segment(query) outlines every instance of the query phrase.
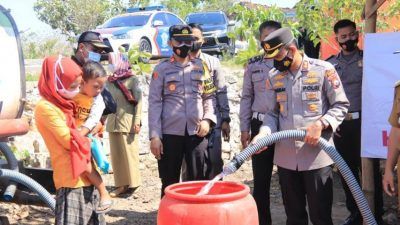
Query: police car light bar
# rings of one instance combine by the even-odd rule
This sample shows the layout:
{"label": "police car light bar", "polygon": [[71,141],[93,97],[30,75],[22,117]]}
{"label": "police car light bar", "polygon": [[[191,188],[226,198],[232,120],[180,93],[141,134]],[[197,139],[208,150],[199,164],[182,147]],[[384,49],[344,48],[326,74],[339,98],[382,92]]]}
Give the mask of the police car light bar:
{"label": "police car light bar", "polygon": [[130,13],[134,12],[147,11],[151,11],[155,10],[160,11],[166,9],[166,7],[162,5],[157,5],[155,6],[141,7],[127,8],[127,12]]}

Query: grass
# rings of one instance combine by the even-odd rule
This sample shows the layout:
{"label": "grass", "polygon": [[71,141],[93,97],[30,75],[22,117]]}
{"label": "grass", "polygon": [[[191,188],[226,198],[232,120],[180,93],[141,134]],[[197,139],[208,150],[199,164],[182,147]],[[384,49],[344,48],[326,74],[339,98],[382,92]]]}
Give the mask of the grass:
{"label": "grass", "polygon": [[38,81],[39,79],[40,74],[38,73],[26,73],[26,81]]}

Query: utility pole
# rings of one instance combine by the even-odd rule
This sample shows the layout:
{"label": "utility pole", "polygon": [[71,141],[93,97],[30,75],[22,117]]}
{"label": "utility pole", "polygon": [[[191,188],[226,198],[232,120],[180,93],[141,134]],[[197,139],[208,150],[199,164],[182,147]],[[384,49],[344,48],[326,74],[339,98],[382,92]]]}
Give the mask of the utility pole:
{"label": "utility pole", "polygon": [[[362,188],[367,199],[369,206],[374,214],[375,212],[375,198],[374,200],[375,192],[375,187],[374,183],[375,179],[374,174],[374,163],[373,163],[375,159],[369,158],[362,158]],[[366,14],[365,23],[365,33],[376,33],[376,23],[377,17],[376,8],[374,13],[372,13],[377,2],[377,0],[366,0],[365,7],[365,16]]]}

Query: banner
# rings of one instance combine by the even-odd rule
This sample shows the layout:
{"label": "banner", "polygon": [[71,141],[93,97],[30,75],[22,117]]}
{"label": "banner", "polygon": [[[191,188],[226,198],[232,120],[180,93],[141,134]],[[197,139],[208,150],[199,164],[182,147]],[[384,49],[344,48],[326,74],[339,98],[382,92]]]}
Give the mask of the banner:
{"label": "banner", "polygon": [[380,33],[366,34],[365,39],[363,70],[362,105],[362,127],[361,156],[368,158],[386,158],[387,154],[387,144],[390,127],[388,120],[392,107],[394,96],[394,85],[400,78],[400,32],[394,32],[392,33]]}

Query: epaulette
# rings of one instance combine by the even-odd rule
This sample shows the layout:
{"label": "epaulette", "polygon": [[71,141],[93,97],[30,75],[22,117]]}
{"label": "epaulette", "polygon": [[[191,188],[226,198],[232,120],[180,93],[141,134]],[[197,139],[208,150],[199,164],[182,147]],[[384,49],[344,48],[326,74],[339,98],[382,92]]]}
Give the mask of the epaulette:
{"label": "epaulette", "polygon": [[256,56],[255,56],[249,59],[247,63],[247,65],[250,64],[257,62],[262,61],[262,60],[264,56],[262,55],[258,55]]}
{"label": "epaulette", "polygon": [[400,85],[400,80],[395,83],[395,88],[399,87]]}

